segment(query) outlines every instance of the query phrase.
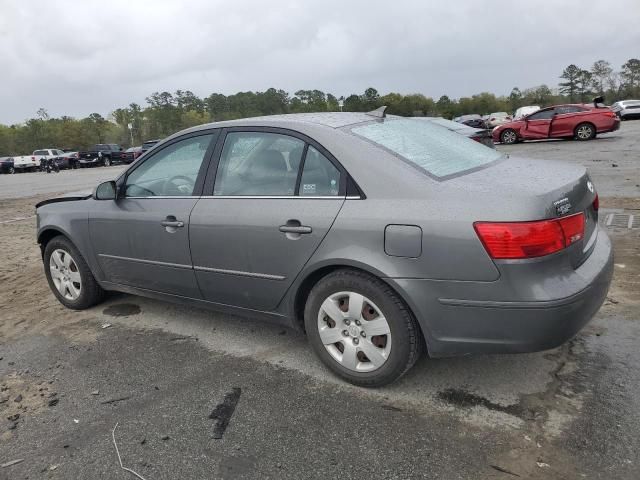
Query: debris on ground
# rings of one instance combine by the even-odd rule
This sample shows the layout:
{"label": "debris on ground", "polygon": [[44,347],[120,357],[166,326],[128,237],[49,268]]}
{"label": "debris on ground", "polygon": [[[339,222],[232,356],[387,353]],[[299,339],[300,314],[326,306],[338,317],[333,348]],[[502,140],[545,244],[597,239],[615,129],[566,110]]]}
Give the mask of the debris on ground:
{"label": "debris on ground", "polygon": [[112,326],[112,324],[108,323],[103,323],[101,326],[102,329],[104,329],[108,328]]}
{"label": "debris on ground", "polygon": [[95,390],[91,392],[91,395],[99,395],[99,390]]}
{"label": "debris on ground", "polygon": [[102,404],[110,404],[131,399],[131,398],[130,394],[129,396],[125,396],[111,399],[100,402]]}
{"label": "debris on ground", "polygon": [[23,400],[23,396],[20,394],[19,394],[15,397],[14,402],[19,403]]}
{"label": "debris on ground", "polygon": [[537,466],[541,468],[548,468],[551,466],[547,463],[543,462],[536,462]]}
{"label": "debris on ground", "polygon": [[516,473],[510,471],[498,465],[490,465],[491,467],[492,468],[500,472],[510,475],[518,477],[520,477],[520,475]]}
{"label": "debris on ground", "polygon": [[2,464],[1,463],[0,468],[4,468],[12,466],[20,463],[24,461],[24,459],[17,459],[10,461]]}
{"label": "debris on ground", "polygon": [[217,439],[221,439],[228,425],[238,403],[241,392],[241,388],[233,388],[232,391],[227,393],[224,398],[222,403],[218,404],[214,409],[209,416],[210,419],[216,420],[216,424],[214,428],[214,432],[212,438]]}
{"label": "debris on ground", "polygon": [[52,398],[52,399],[48,401],[48,406],[51,407],[56,406],[59,402],[59,398]]}
{"label": "debris on ground", "polygon": [[112,431],[112,436],[113,442],[117,455],[120,466],[122,469],[130,473],[135,476],[141,480],[147,480],[135,471],[124,466],[122,461],[116,441],[115,434],[115,432],[118,426],[117,422]]}

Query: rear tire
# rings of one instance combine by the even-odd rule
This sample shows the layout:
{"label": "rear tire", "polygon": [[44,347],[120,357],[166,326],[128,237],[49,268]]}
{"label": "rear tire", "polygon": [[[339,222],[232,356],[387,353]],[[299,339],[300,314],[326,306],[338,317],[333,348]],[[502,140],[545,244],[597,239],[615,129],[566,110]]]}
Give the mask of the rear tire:
{"label": "rear tire", "polygon": [[107,167],[111,166],[111,162],[110,158],[106,157],[105,157],[103,161],[103,165],[106,167]]}
{"label": "rear tire", "polygon": [[321,279],[312,289],[307,299],[304,314],[305,328],[313,350],[325,365],[337,375],[355,385],[366,387],[379,387],[397,380],[413,366],[421,354],[424,340],[417,322],[405,304],[389,285],[377,278],[362,272],[351,270],[338,270]]}
{"label": "rear tire", "polygon": [[518,142],[518,138],[517,133],[515,130],[508,128],[510,129],[505,129],[502,133],[501,131],[500,137],[501,143],[506,144],[514,144]]}
{"label": "rear tire", "polygon": [[12,166],[10,167],[9,168],[8,173],[11,174],[15,174],[16,172],[15,168]]}
{"label": "rear tire", "polygon": [[52,291],[56,297],[65,307],[75,310],[83,310],[91,307],[101,302],[104,298],[105,293],[96,281],[85,260],[75,246],[65,237],[61,235],[50,240],[46,245],[43,259],[46,278]]}
{"label": "rear tire", "polygon": [[595,138],[596,134],[596,129],[594,125],[590,123],[585,122],[579,124],[574,131],[574,138],[579,141],[587,141]]}

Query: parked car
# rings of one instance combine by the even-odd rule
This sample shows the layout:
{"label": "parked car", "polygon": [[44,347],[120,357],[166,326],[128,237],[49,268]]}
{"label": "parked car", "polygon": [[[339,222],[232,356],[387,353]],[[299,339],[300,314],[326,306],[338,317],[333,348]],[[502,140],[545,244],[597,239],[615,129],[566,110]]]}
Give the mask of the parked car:
{"label": "parked car", "polygon": [[0,173],[9,174],[15,174],[14,161],[12,157],[0,157]]}
{"label": "parked car", "polygon": [[70,151],[66,150],[58,159],[61,168],[70,169],[74,169],[78,168],[79,156],[79,152],[75,151]]}
{"label": "parked car", "polygon": [[122,157],[122,161],[125,163],[129,164],[136,160],[143,153],[141,145],[136,147],[131,147],[125,150]]}
{"label": "parked car", "polygon": [[150,149],[162,140],[156,139],[154,140],[150,140],[143,142],[142,149],[142,153],[143,153]]}
{"label": "parked car", "polygon": [[88,151],[82,151],[78,152],[78,164],[83,167],[101,165],[102,166],[109,166],[114,163],[120,163],[123,159],[123,148],[117,144],[96,144]]}
{"label": "parked car", "polygon": [[480,129],[469,127],[466,125],[439,117],[411,117],[417,120],[428,121],[441,126],[461,135],[483,144],[491,148],[495,148],[490,131],[485,129]]}
{"label": "parked car", "polygon": [[577,333],[600,307],[607,294],[613,271],[612,243],[598,223],[598,196],[584,166],[506,156],[434,124],[407,118],[386,118],[383,108],[369,114],[352,112],[281,115],[208,124],[182,131],[162,141],[112,181],[101,183],[94,191],[40,202],[37,206],[37,239],[42,249],[45,274],[54,296],[69,309],[83,310],[101,302],[107,289],[263,318],[304,330],[314,351],[333,372],[352,383],[370,387],[387,384],[407,372],[424,350],[432,357],[497,352],[526,352],[554,348]]}
{"label": "parked car", "polygon": [[505,112],[495,112],[490,114],[488,119],[486,122],[486,127],[493,128],[511,121],[512,117]]}
{"label": "parked car", "polygon": [[34,172],[38,170],[40,166],[40,162],[35,155],[21,155],[19,156],[13,156],[14,166],[15,172]]}
{"label": "parked car", "polygon": [[625,120],[635,118],[640,118],[640,100],[625,100],[616,102],[611,106],[612,111],[616,113],[620,119]]}
{"label": "parked car", "polygon": [[610,108],[594,105],[582,104],[570,104],[553,106],[539,110],[521,119],[504,124],[494,128],[492,133],[494,142],[500,142],[506,144],[511,144],[525,140],[535,140],[553,138],[572,138],[583,141],[595,138],[597,134],[610,132],[619,129],[620,121]]}
{"label": "parked car", "polygon": [[48,160],[56,161],[60,169],[60,165],[57,160],[65,153],[59,149],[49,148],[45,149],[39,149],[34,151],[32,156],[35,156],[39,167],[43,167],[43,160],[49,161]]}
{"label": "parked car", "polygon": [[522,106],[524,107],[519,107],[514,114],[513,119],[513,120],[517,120],[520,119],[537,111],[540,110],[540,106]]}
{"label": "parked car", "polygon": [[470,115],[465,115],[458,117],[455,121],[471,127],[480,129],[487,128],[485,122],[480,115],[476,114],[468,114]]}

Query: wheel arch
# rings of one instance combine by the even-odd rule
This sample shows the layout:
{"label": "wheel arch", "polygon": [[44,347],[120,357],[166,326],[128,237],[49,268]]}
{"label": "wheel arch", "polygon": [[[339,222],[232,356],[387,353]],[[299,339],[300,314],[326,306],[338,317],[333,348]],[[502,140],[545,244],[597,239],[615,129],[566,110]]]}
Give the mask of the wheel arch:
{"label": "wheel arch", "polygon": [[71,241],[70,237],[64,230],[57,227],[45,227],[38,233],[37,237],[37,241],[40,246],[41,252],[44,256],[44,251],[48,243],[54,238],[58,236],[62,236],[66,237],[70,241]]}
{"label": "wheel arch", "polygon": [[388,281],[383,273],[373,268],[369,265],[358,262],[346,261],[337,261],[330,263],[325,263],[317,266],[305,272],[299,281],[292,295],[291,308],[291,314],[292,320],[296,328],[304,332],[304,311],[307,299],[312,289],[321,279],[334,272],[340,270],[349,270],[364,273],[373,276],[386,283],[402,300],[411,314],[415,319],[421,335],[426,345],[427,355],[429,342],[421,321],[417,317],[415,313],[416,309],[412,302],[407,298],[406,293],[397,288],[397,285]]}

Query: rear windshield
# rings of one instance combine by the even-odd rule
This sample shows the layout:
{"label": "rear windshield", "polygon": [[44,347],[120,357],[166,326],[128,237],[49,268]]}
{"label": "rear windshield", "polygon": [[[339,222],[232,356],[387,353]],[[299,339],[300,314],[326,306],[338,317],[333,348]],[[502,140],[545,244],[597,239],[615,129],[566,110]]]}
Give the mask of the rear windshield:
{"label": "rear windshield", "polygon": [[479,143],[429,122],[419,122],[409,119],[389,120],[352,127],[351,132],[387,150],[423,170],[434,177],[442,178],[454,175],[486,165],[501,158],[502,154]]}

